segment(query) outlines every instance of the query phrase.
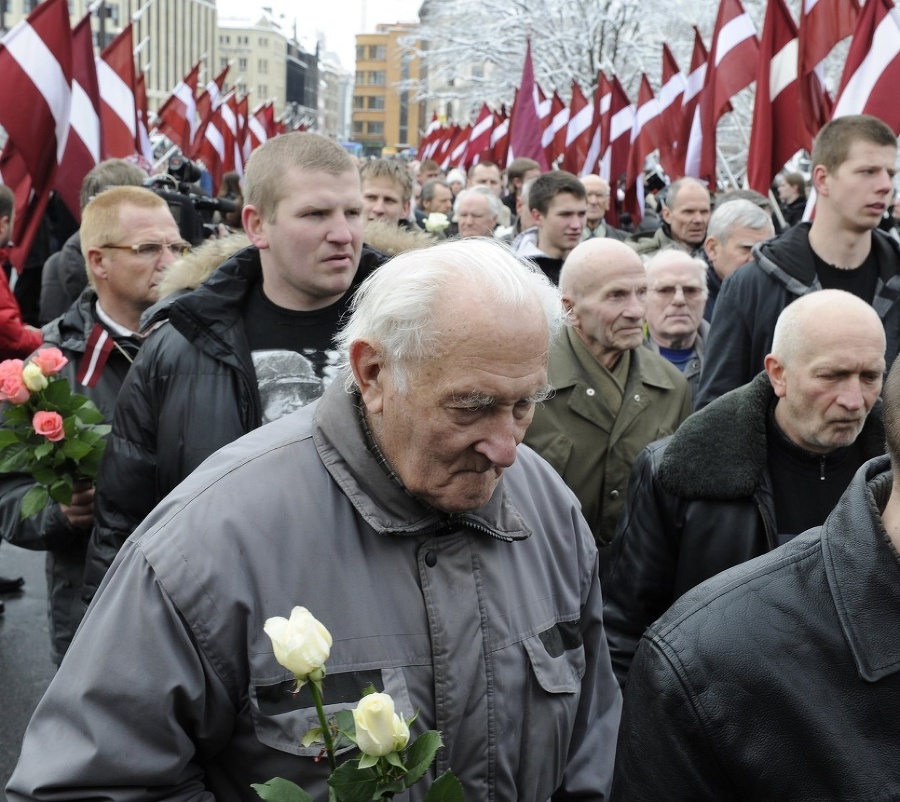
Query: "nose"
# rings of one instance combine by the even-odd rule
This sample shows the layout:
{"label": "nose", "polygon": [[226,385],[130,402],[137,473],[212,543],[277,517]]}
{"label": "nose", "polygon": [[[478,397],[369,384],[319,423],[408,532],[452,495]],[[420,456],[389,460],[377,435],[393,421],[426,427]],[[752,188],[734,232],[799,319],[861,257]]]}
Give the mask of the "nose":
{"label": "nose", "polygon": [[643,297],[638,295],[636,292],[632,292],[629,297],[629,301],[627,305],[625,314],[632,319],[641,319],[644,317],[646,310],[646,303]]}
{"label": "nose", "polygon": [[345,215],[338,215],[333,226],[329,228],[328,235],[328,241],[333,243],[342,244],[346,244],[352,241],[353,237],[353,233],[350,222]]}
{"label": "nose", "polygon": [[853,411],[863,409],[865,405],[865,401],[859,379],[855,377],[845,382],[837,399],[838,403],[846,409]]}
{"label": "nose", "polygon": [[686,299],[684,295],[683,289],[680,285],[676,285],[675,292],[673,297],[672,302],[677,305],[686,305]]}
{"label": "nose", "polygon": [[523,422],[516,420],[511,412],[491,418],[488,431],[475,445],[476,451],[490,461],[492,465],[503,468],[508,468],[515,462],[516,448],[524,435],[524,427]]}

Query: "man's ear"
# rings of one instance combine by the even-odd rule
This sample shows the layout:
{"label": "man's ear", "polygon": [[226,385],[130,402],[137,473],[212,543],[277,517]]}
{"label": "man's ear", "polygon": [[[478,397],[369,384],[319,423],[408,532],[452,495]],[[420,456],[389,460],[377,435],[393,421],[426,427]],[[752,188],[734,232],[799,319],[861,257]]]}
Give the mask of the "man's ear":
{"label": "man's ear", "polygon": [[242,210],[241,215],[244,230],[253,245],[262,250],[268,248],[268,240],[265,233],[263,220],[253,205],[245,205]]}
{"label": "man's ear", "polygon": [[378,415],[383,411],[385,389],[384,385],[385,371],[383,357],[379,349],[367,340],[355,340],[349,346],[349,364],[360,391],[362,400],[368,413]]}
{"label": "man's ear", "polygon": [[829,170],[822,164],[818,164],[813,170],[811,176],[811,182],[818,195],[826,196],[827,198],[829,191],[826,180],[829,175]]}
{"label": "man's ear", "polygon": [[666,223],[671,223],[671,211],[667,205],[663,205],[661,211],[661,215],[663,219]]}
{"label": "man's ear", "polygon": [[770,353],[765,358],[764,363],[765,369],[776,396],[780,399],[786,395],[785,366],[780,358],[775,355]]}
{"label": "man's ear", "polygon": [[89,247],[86,260],[86,269],[94,276],[95,280],[105,281],[107,279],[108,271],[103,261],[103,249],[96,247]]}

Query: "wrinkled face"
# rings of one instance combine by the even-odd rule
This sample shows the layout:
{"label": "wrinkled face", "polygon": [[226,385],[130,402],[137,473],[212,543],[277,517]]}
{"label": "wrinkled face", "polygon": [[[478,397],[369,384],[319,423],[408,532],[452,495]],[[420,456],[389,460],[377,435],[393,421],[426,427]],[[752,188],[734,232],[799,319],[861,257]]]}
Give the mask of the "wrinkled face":
{"label": "wrinkled face", "polygon": [[[707,297],[698,267],[689,260],[681,260],[648,269],[648,288],[646,318],[652,338],[661,344],[670,348],[673,341],[689,339],[696,334],[703,316]],[[683,347],[691,347],[686,343]]]}
{"label": "wrinkled face", "polygon": [[473,169],[469,184],[471,186],[481,185],[489,187],[496,196],[500,197],[502,186],[500,170],[497,166],[492,166],[477,164]]}
{"label": "wrinkled face", "polygon": [[774,233],[767,228],[754,229],[743,226],[733,228],[730,236],[723,243],[711,237],[706,242],[706,252],[718,276],[723,280],[732,274],[740,267],[751,260],[753,246],[772,237]]}
{"label": "wrinkled face", "polygon": [[[101,302],[119,308],[125,306],[138,313],[148,308],[158,300],[156,288],[166,268],[179,258],[167,246],[157,255],[143,255],[120,248],[101,248],[102,259],[98,270],[94,270]],[[145,243],[175,244],[184,242],[177,225],[168,207],[143,208],[123,203],[119,210],[120,236],[116,242],[103,244],[124,246]]]}
{"label": "wrinkled face", "polygon": [[605,215],[609,208],[610,202],[610,191],[608,183],[598,176],[592,175],[582,176],[581,181],[585,188],[587,197],[587,207],[586,220],[595,226]]}
{"label": "wrinkled face", "polygon": [[278,204],[274,221],[263,221],[252,207],[245,207],[244,228],[251,240],[260,250],[264,281],[263,290],[273,303],[288,309],[307,310],[322,308],[338,300],[349,288],[355,276],[361,255],[363,232],[362,204],[358,174],[353,169],[336,176],[325,172],[290,168],[285,177],[289,191]]}
{"label": "wrinkled face", "polygon": [[453,195],[447,186],[439,185],[434,188],[433,197],[427,201],[422,200],[422,210],[427,213],[437,212],[445,214],[449,216],[452,210]]}
{"label": "wrinkled face", "polygon": [[381,176],[379,177],[369,177],[364,180],[362,186],[362,191],[364,210],[367,220],[383,219],[398,223],[407,217],[409,212],[409,201],[404,202],[401,187],[388,177]]}
{"label": "wrinkled face", "polygon": [[538,248],[544,253],[553,258],[562,258],[580,242],[586,216],[586,201],[566,192],[557,194],[550,202],[546,214],[533,210],[533,215],[539,228]]}
{"label": "wrinkled face", "polygon": [[460,200],[456,214],[459,231],[459,236],[463,238],[485,236],[490,236],[497,223],[497,218],[491,215],[489,202],[487,198],[477,193],[474,193]]}
{"label": "wrinkled face", "polygon": [[571,323],[587,346],[608,369],[614,366],[622,352],[640,347],[644,337],[643,324],[646,310],[647,280],[643,264],[630,262],[626,265],[606,267],[591,286],[586,289],[580,297],[564,296],[563,300],[568,310]]}
{"label": "wrinkled face", "polygon": [[892,146],[885,146],[863,141],[856,141],[850,147],[847,158],[833,173],[829,173],[824,166],[818,165],[814,171],[820,202],[829,207],[848,230],[859,233],[873,229],[878,225],[889,203],[893,189],[892,182],[895,172],[896,149]]}
{"label": "wrinkled face", "polygon": [[878,324],[847,325],[838,317],[817,323],[804,344],[782,369],[783,383],[772,382],[779,399],[776,409],[776,418],[781,428],[792,441],[813,453],[827,453],[837,448],[852,444],[861,431],[867,415],[880,395],[885,367],[883,333],[878,330]]}
{"label": "wrinkled face", "polygon": [[372,432],[387,459],[408,490],[419,499],[444,512],[461,512],[480,508],[490,500],[505,469],[511,466],[533,415],[535,401],[545,392],[547,380],[548,334],[544,316],[536,302],[524,309],[503,310],[501,315],[487,303],[470,300],[439,313],[445,346],[440,356],[409,368],[406,392],[400,391],[389,369],[380,371],[378,386],[362,390]]}
{"label": "wrinkled face", "polygon": [[705,241],[707,226],[711,211],[710,197],[706,189],[696,183],[686,183],[678,192],[672,207],[664,206],[662,211],[664,220],[669,224],[673,237],[676,241],[694,248]]}

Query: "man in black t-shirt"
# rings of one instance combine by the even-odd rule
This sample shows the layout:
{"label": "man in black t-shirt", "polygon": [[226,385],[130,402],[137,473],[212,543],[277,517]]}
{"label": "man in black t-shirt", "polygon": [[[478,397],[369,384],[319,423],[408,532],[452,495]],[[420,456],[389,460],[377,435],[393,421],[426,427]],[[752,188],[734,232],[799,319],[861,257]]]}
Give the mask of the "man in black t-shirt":
{"label": "man in black t-shirt", "polygon": [[160,500],[213,452],[244,434],[319,397],[336,372],[339,355],[331,342],[355,288],[369,272],[384,261],[384,256],[363,246],[363,209],[359,173],[350,155],[336,144],[312,133],[295,133],[271,139],[252,154],[244,175],[243,227],[252,244],[219,266],[204,283],[159,312],[164,322],[148,338],[123,385],[116,407],[113,428],[98,477],[95,507],[96,524],[89,547],[84,596],[89,600],[122,543]]}
{"label": "man in black t-shirt", "polygon": [[763,368],[763,359],[771,349],[775,322],[782,309],[802,295],[825,288],[845,289],[873,306],[884,324],[886,335],[886,362],[890,365],[900,349],[900,246],[877,228],[891,198],[898,142],[892,130],[882,121],[868,115],[852,115],[834,119],[820,130],[813,152],[812,182],[818,198],[813,222],[794,225],[777,238],[756,246],[753,259],[724,282],[713,315],[696,405],[698,409],[728,391],[745,384]]}

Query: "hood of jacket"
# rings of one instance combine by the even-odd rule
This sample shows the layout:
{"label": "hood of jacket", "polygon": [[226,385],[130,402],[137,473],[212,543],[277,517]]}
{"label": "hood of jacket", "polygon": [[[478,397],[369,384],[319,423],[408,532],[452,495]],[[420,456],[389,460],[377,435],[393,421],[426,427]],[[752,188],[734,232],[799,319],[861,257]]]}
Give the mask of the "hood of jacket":
{"label": "hood of jacket", "polygon": [[[775,396],[766,372],[761,372],[749,383],[726,394],[689,417],[670,439],[660,461],[658,475],[661,486],[668,492],[685,499],[726,500],[751,496],[760,483],[767,466],[767,438],[766,423],[768,408]],[[884,450],[884,432],[880,398],[869,414],[859,437],[867,459],[881,455]]]}
{"label": "hood of jacket", "polygon": [[41,330],[45,344],[57,345],[76,353],[83,353],[92,328],[96,324],[92,309],[97,297],[94,290],[89,286],[84,289],[74,304],[61,316],[43,326]]}

